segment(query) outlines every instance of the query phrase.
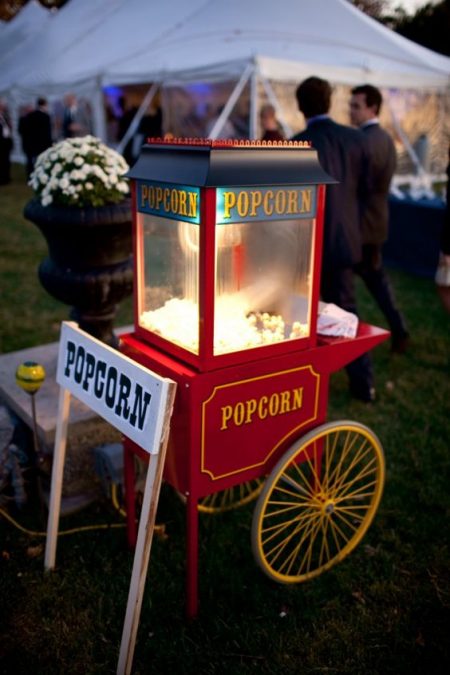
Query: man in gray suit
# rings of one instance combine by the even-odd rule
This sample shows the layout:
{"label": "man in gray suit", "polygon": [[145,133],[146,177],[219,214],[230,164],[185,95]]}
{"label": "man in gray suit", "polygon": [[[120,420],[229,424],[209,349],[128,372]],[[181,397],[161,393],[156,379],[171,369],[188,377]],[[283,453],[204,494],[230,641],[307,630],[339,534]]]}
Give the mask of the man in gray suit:
{"label": "man in gray suit", "polygon": [[[323,301],[335,304],[348,311],[357,314],[354,284],[354,266],[361,261],[362,248],[360,214],[361,201],[367,195],[368,189],[366,183],[368,158],[366,152],[363,134],[359,131],[335,122],[328,115],[331,103],[331,87],[328,82],[317,77],[310,77],[299,84],[296,93],[298,107],[305,117],[307,128],[291,140],[308,140],[317,151],[319,160],[324,170],[338,182],[327,186],[324,223],[324,234],[321,276],[321,297]],[[364,402],[372,402],[375,397],[371,359],[367,353],[347,365],[350,392],[352,396]]]}
{"label": "man in gray suit", "polygon": [[64,138],[82,137],[91,133],[91,121],[89,111],[86,105],[80,105],[74,93],[65,94],[64,101],[64,107],[62,127],[62,133]]}
{"label": "man in gray suit", "polygon": [[354,268],[363,280],[385,316],[392,334],[391,345],[392,352],[403,353],[406,349],[409,337],[404,319],[396,304],[392,290],[382,262],[382,245],[387,240],[389,215],[388,206],[388,195],[390,183],[396,167],[396,151],[392,140],[388,133],[380,126],[378,117],[382,103],[382,93],[374,86],[366,84],[353,88],[350,103],[350,117],[352,124],[363,131],[369,155],[370,190],[363,202],[362,219],[362,260]]}

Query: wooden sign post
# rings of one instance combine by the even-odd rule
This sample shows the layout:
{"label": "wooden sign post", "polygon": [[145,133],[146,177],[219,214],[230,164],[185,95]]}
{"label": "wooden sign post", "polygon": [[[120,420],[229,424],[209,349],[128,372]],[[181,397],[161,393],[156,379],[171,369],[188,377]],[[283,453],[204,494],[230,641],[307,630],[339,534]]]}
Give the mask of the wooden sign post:
{"label": "wooden sign post", "polygon": [[62,322],[56,379],[61,388],[59,399],[53,463],[45,555],[45,570],[53,569],[55,565],[57,537],[60,512],[63,473],[65,457],[71,393],[101,416],[151,455],[146,482],[122,638],[117,673],[130,673],[151,547],[168,438],[176,385],[173,381],[159,376],[79,329],[75,323]]}

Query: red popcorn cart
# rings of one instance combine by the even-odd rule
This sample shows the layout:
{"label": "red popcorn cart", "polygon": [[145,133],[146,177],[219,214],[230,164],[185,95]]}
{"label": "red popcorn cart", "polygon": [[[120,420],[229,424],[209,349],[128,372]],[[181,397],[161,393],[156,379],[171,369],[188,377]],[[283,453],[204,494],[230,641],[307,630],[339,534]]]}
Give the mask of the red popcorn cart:
{"label": "red popcorn cart", "polygon": [[[385,471],[382,447],[374,432],[356,421],[326,422],[330,374],[386,339],[389,332],[360,322],[355,337],[325,337],[317,334],[324,202],[326,184],[334,182],[320,167],[316,152],[305,143],[178,139],[171,141],[149,140],[130,174],[134,199],[135,331],[120,338],[123,353],[163,377],[178,383],[163,478],[186,499],[187,549],[187,614],[193,617],[197,612],[198,511],[220,512],[257,499],[251,533],[252,547],[257,563],[271,578],[286,584],[311,579],[344,558],[358,544],[372,522],[382,495]],[[125,438],[125,482],[129,543],[135,543],[134,456],[148,457],[131,441]]]}

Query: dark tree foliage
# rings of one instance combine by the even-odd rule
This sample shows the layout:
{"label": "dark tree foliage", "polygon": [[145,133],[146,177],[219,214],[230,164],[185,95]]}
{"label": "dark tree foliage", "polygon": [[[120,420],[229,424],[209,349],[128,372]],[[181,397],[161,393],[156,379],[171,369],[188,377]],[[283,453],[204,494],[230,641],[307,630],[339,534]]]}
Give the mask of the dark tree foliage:
{"label": "dark tree foliage", "polygon": [[450,0],[430,1],[413,14],[409,14],[400,4],[391,8],[386,0],[349,0],[353,5],[373,18],[379,21],[389,28],[409,39],[432,50],[450,56]]}
{"label": "dark tree foliage", "polygon": [[370,16],[376,19],[381,20],[386,13],[387,9],[387,4],[386,0],[350,0],[354,6]]}
{"label": "dark tree foliage", "polygon": [[417,11],[414,15],[408,16],[403,13],[394,18],[393,28],[397,32],[405,37],[433,50],[450,57],[450,0],[442,0],[437,3],[428,3]]}
{"label": "dark tree foliage", "polygon": [[[28,0],[0,0],[0,20],[7,21],[11,19],[30,1]],[[40,4],[47,8],[59,8],[65,4],[68,0],[39,0]]]}

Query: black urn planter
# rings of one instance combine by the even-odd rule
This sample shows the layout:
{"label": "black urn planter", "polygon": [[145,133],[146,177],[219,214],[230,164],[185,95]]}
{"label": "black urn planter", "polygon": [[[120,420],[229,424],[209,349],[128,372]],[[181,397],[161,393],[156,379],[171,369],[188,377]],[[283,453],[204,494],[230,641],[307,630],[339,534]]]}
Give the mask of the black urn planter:
{"label": "black urn planter", "polygon": [[70,318],[78,323],[81,329],[115,348],[119,343],[113,332],[113,327],[117,304],[133,292],[132,231],[131,199],[119,203],[98,207],[43,206],[36,197],[27,203],[24,210],[24,216],[38,227],[44,236],[48,246],[48,256],[40,264],[38,274],[41,284],[49,294],[58,300],[72,307]]}

